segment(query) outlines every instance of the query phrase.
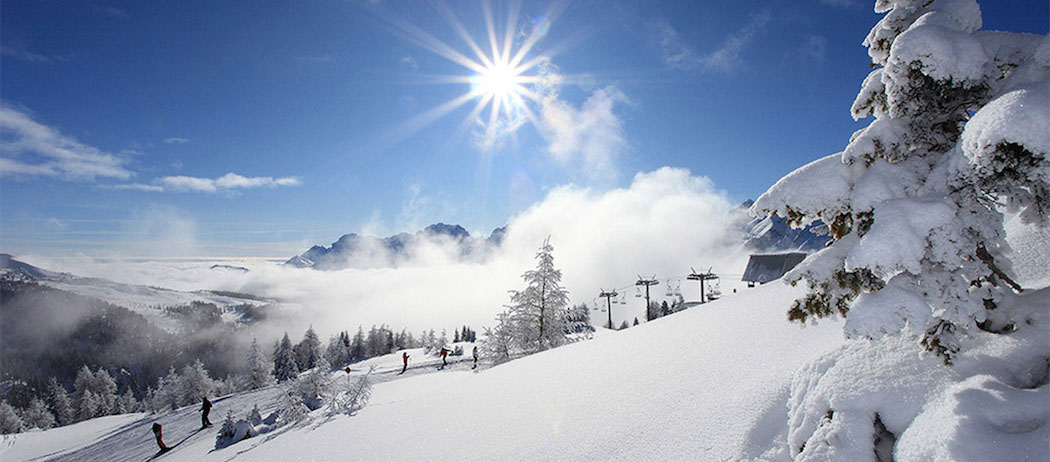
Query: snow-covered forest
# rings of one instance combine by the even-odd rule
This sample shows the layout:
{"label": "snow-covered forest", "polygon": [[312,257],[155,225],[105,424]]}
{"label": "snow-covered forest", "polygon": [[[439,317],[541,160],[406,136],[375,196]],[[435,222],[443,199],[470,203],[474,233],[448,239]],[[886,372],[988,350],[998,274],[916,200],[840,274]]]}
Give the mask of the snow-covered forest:
{"label": "snow-covered forest", "polygon": [[[1050,119],[1050,36],[983,29],[981,8],[975,0],[876,0],[875,11],[882,15],[863,41],[872,64],[849,111],[868,124],[844,140],[841,152],[821,156],[781,178],[749,207],[750,219],[825,232],[783,240],[794,246],[761,250],[796,251],[804,241],[809,255],[780,279],[754,288],[717,286],[688,304],[677,287],[650,301],[648,280],[641,275],[630,289],[644,306],[611,316],[613,293],[602,289],[602,302],[569,289],[558,235],[531,236],[530,259],[513,259],[519,275],[489,321],[475,330],[470,319],[447,318],[449,326],[381,324],[369,328],[296,317],[309,312],[287,298],[220,291],[187,303],[126,307],[69,288],[102,283],[49,272],[11,259],[0,276],[0,324],[3,361],[0,460],[616,460],[923,461],[1050,461]],[[353,265],[326,255],[326,276],[301,254],[277,271],[328,278]],[[779,242],[741,229],[738,217],[724,216],[734,255],[752,253],[756,242]],[[484,259],[498,259],[504,240],[522,239],[512,224],[484,242]],[[146,293],[157,288],[121,286],[123,300]],[[479,256],[454,263],[482,273]],[[334,246],[304,253],[317,258]],[[690,267],[693,282],[707,280]]]}

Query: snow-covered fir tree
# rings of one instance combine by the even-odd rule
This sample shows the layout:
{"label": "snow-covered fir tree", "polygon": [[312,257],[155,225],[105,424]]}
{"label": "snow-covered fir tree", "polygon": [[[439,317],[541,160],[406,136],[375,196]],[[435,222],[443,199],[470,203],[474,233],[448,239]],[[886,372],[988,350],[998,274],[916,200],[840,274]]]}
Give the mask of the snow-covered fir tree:
{"label": "snow-covered fir tree", "polygon": [[322,356],[321,343],[319,338],[311,325],[305,333],[303,339],[294,348],[296,355],[296,362],[300,370],[307,370],[316,366],[318,359]]}
{"label": "snow-covered fir tree", "polygon": [[14,407],[10,405],[5,401],[0,401],[0,434],[8,434],[21,432],[23,430],[24,424],[23,420]]}
{"label": "snow-covered fir tree", "polygon": [[161,410],[168,406],[173,410],[178,408],[183,395],[181,388],[182,382],[174,366],[170,366],[167,374],[159,379],[156,390],[153,394],[152,405],[155,410]]}
{"label": "snow-covered fir tree", "polygon": [[254,336],[246,358],[246,370],[244,378],[244,386],[248,389],[256,389],[265,387],[270,385],[274,382],[274,377],[272,373],[272,363],[268,361],[261,349],[257,340]]}
{"label": "snow-covered fir tree", "polygon": [[350,354],[351,360],[354,361],[360,360],[365,358],[367,354],[367,347],[365,341],[365,333],[360,325],[356,334],[355,334],[351,343]]}
{"label": "snow-covered fir tree", "polygon": [[28,406],[22,414],[25,428],[36,428],[44,430],[54,427],[56,422],[54,416],[48,408],[44,401],[38,398],[33,398]]}
{"label": "snow-covered fir tree", "polygon": [[273,373],[278,382],[282,382],[297,377],[300,371],[296,361],[292,344],[286,332],[276,348],[273,357],[274,368]]}
{"label": "snow-covered fir tree", "polygon": [[75,412],[66,389],[58,383],[57,379],[53,377],[49,381],[47,395],[49,407],[55,416],[56,422],[59,426],[67,425],[73,423],[75,419]]}
{"label": "snow-covered fir tree", "polygon": [[834,242],[802,263],[784,278],[794,283],[805,280],[811,290],[789,310],[789,320],[804,321],[838,314],[846,318],[844,329],[849,337],[876,337],[910,330],[948,363],[962,345],[961,339],[978,329],[1006,333],[1021,323],[1007,308],[1021,288],[1010,278],[1010,255],[1003,226],[1005,212],[1017,212],[1025,222],[1046,226],[1050,215],[1050,131],[1050,40],[1044,36],[982,30],[981,10],[974,0],[933,1],[877,0],[876,11],[885,14],[865,39],[874,69],[864,81],[851,110],[854,118],[874,117],[868,126],[854,133],[844,151],[812,162],[783,178],[752,205],[756,213],[784,216],[797,227],[819,219],[828,224]]}
{"label": "snow-covered fir tree", "polygon": [[568,292],[560,286],[561,271],[554,267],[553,247],[548,236],[536,255],[537,267],[524,273],[522,277],[528,286],[523,291],[511,291],[511,303],[508,307],[510,314],[510,319],[521,346],[527,350],[541,350],[551,348],[565,343],[567,309],[568,305]]}
{"label": "snow-covered fir tree", "polygon": [[213,397],[217,388],[217,383],[210,376],[203,364],[201,360],[197,359],[192,363],[188,364],[183,367],[180,375],[181,383],[180,389],[182,396],[179,404],[184,405],[200,402],[205,397]]}
{"label": "snow-covered fir tree", "polygon": [[515,347],[516,338],[513,331],[513,327],[510,322],[510,315],[506,310],[497,314],[496,323],[492,328],[484,327],[484,338],[481,345],[484,356],[492,359],[497,364],[511,360],[511,352]]}
{"label": "snow-covered fir tree", "polygon": [[117,385],[108,372],[100,368],[94,373],[85,365],[79,370],[74,382],[73,404],[77,420],[84,420],[110,414],[114,408],[114,404],[117,398]]}

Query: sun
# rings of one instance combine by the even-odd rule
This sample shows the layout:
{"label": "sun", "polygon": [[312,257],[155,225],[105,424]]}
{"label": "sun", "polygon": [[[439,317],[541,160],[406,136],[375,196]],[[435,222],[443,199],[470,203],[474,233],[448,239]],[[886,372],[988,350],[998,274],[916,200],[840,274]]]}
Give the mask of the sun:
{"label": "sun", "polygon": [[497,61],[484,68],[484,70],[473,77],[472,82],[473,92],[479,97],[507,100],[521,95],[526,91],[523,85],[527,80],[520,69],[513,68],[509,63]]}
{"label": "sun", "polygon": [[545,65],[555,53],[550,52],[530,57],[530,53],[540,40],[546,36],[554,20],[563,9],[557,1],[547,13],[530,19],[527,23],[518,21],[521,5],[510,8],[501,35],[498,31],[489,1],[481,1],[481,7],[483,14],[488,46],[484,48],[485,40],[477,41],[447,5],[439,2],[433,6],[467,47],[461,50],[437,38],[429,32],[406,21],[394,21],[395,27],[404,37],[431,52],[463,67],[466,73],[434,76],[432,83],[468,84],[469,89],[458,96],[420,114],[402,124],[395,135],[404,136],[463,106],[472,107],[451,138],[458,139],[460,134],[479,129],[478,145],[487,148],[499,145],[499,138],[513,133],[525,123],[540,124],[537,114],[530,107],[542,102],[543,94],[536,87],[544,82]]}

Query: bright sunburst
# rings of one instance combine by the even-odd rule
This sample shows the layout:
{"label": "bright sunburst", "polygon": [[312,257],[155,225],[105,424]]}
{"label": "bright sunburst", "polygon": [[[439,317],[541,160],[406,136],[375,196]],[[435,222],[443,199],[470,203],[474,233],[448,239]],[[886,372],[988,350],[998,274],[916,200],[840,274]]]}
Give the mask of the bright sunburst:
{"label": "bright sunburst", "polygon": [[538,102],[542,97],[531,87],[540,80],[536,70],[549,56],[528,57],[536,43],[547,34],[555,10],[531,20],[531,30],[516,49],[514,45],[515,32],[520,31],[517,8],[510,8],[502,36],[497,34],[490,5],[485,0],[481,4],[484,15],[489,50],[484,51],[455,14],[444,5],[439,4],[434,6],[468,48],[470,52],[462,52],[421,29],[404,21],[395,21],[396,25],[407,37],[424,48],[465,68],[468,75],[454,75],[439,77],[438,82],[469,85],[469,91],[414,118],[403,129],[413,131],[473,101],[474,106],[459,129],[464,132],[468,127],[482,128],[482,147],[493,146],[498,137],[512,132],[527,121],[538,125],[538,119],[529,106],[529,102]]}

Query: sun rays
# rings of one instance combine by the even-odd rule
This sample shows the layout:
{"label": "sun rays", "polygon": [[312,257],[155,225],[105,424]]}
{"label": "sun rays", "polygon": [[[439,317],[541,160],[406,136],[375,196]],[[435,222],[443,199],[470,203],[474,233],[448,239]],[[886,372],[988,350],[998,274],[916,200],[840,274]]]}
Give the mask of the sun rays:
{"label": "sun rays", "polygon": [[436,76],[433,83],[466,85],[465,92],[407,121],[398,128],[396,136],[405,136],[473,102],[473,107],[457,129],[457,137],[471,130],[477,148],[488,150],[499,145],[503,138],[512,134],[525,123],[540,124],[531,106],[541,101],[544,95],[535,88],[544,78],[542,64],[549,61],[551,55],[530,56],[537,44],[549,31],[551,20],[558,12],[557,8],[527,22],[519,21],[521,5],[515,2],[508,6],[506,21],[499,30],[489,1],[481,1],[485,25],[486,51],[456,15],[447,5],[440,3],[432,6],[462,41],[467,50],[458,49],[419,27],[404,20],[391,21],[399,34],[427,50],[464,68],[462,74]]}

